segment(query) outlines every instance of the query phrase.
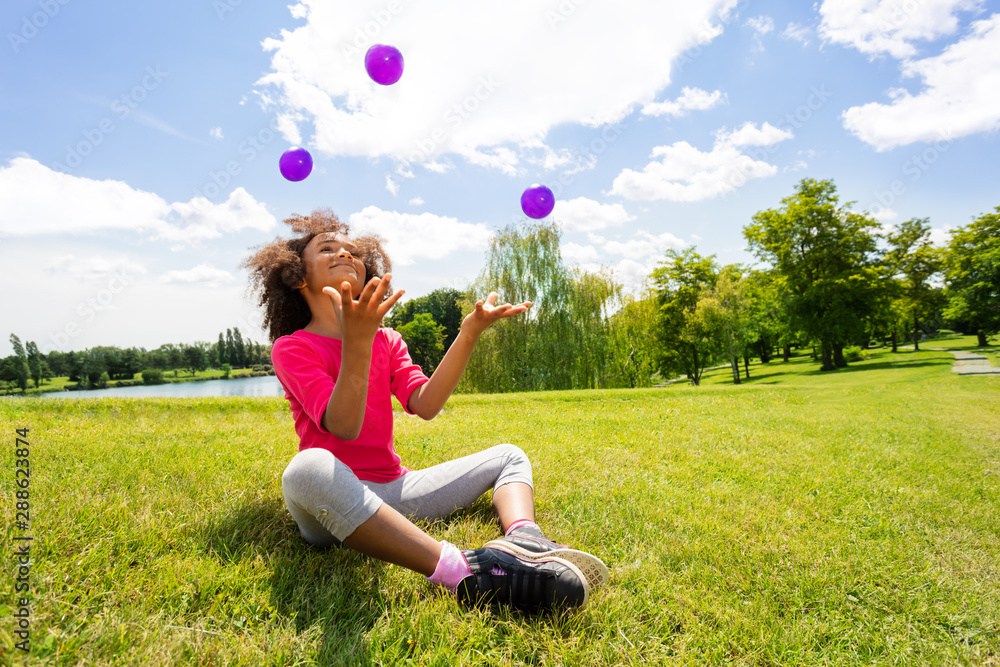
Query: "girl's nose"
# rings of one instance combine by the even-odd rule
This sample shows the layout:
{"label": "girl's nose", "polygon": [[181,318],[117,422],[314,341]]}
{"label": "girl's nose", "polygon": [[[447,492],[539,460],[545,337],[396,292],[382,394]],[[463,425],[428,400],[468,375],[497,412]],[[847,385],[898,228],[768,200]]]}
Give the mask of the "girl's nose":
{"label": "girl's nose", "polygon": [[342,247],[336,254],[337,257],[343,257],[352,258],[351,254],[347,249]]}

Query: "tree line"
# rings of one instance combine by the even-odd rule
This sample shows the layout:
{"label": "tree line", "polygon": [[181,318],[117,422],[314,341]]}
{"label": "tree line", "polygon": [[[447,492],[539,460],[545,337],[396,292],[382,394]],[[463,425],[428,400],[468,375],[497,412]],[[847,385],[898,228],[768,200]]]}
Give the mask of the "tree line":
{"label": "tree line", "polygon": [[[701,256],[695,247],[667,251],[638,294],[627,293],[609,269],[592,272],[564,266],[559,249],[561,232],[556,224],[529,223],[505,228],[493,237],[484,268],[475,281],[463,290],[443,288],[396,306],[385,321],[404,337],[414,361],[431,374],[458,333],[464,316],[491,291],[498,291],[501,302],[534,302],[525,316],[502,320],[484,332],[458,388],[464,392],[494,392],[650,386],[654,380],[684,376],[698,385],[705,369],[721,363],[730,366],[735,384],[748,377],[751,357],[766,363],[779,356],[787,362],[793,348],[811,348],[822,370],[836,370],[861,357],[872,341],[893,345],[909,339],[917,350],[922,336],[944,326],[977,336],[980,347],[1000,331],[1000,206],[952,232],[947,247],[935,247],[928,218],[913,218],[885,232],[873,217],[840,203],[833,181],[804,179],[779,207],[758,212],[742,230],[749,248],[765,268],[736,264],[720,265],[714,256]],[[37,386],[46,378],[67,375],[81,386],[103,386],[115,378],[129,379],[141,371],[187,370],[193,374],[206,369],[269,365],[271,347],[244,340],[238,329],[226,330],[215,343],[169,344],[151,351],[140,348],[97,347],[79,352],[41,354],[32,341],[24,345],[12,334],[15,354],[0,361],[0,380],[25,390],[29,379]]]}
{"label": "tree line", "polygon": [[23,342],[14,334],[9,335],[14,354],[0,360],[0,382],[5,383],[7,390],[20,389],[23,393],[31,384],[36,388],[56,377],[66,377],[79,388],[102,388],[117,380],[120,386],[132,382],[138,373],[148,385],[161,382],[163,373],[168,372],[196,374],[210,368],[219,368],[226,374],[235,368],[253,368],[270,371],[270,347],[244,338],[237,327],[220,333],[216,343],[200,342],[189,344],[165,344],[151,351],[140,347],[121,348],[114,346],[98,346],[78,351],[41,353],[34,341]]}
{"label": "tree line", "polygon": [[601,387],[649,387],[656,372],[663,379],[681,375],[698,385],[705,369],[721,363],[730,365],[735,384],[748,377],[751,357],[768,364],[777,355],[787,362],[793,348],[811,348],[822,370],[834,370],[863,357],[871,342],[891,344],[894,353],[902,340],[911,341],[918,351],[921,338],[945,325],[976,336],[981,347],[1000,330],[1000,207],[952,233],[947,247],[935,247],[928,218],[911,218],[886,233],[875,219],[840,202],[833,182],[804,179],[779,207],[756,213],[742,231],[749,248],[765,268],[719,264],[714,256],[702,257],[695,247],[668,251],[638,296],[627,294],[609,271],[590,272],[564,267],[559,251],[560,231],[556,225],[530,224],[504,229],[493,238],[482,274],[464,291],[442,289],[399,306],[388,320],[405,338],[416,362],[429,372],[437,365],[476,299],[496,290],[502,302],[533,301],[527,316],[501,321],[484,333],[459,387],[463,391],[494,392]]}

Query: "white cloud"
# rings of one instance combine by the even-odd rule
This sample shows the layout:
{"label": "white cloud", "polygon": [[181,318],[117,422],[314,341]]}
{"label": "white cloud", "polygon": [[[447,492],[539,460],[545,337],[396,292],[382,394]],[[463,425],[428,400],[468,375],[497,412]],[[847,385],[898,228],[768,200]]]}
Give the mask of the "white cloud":
{"label": "white cloud", "polygon": [[223,133],[221,127],[218,127],[211,129],[209,133],[211,137],[218,139],[223,139]]}
{"label": "white cloud", "polygon": [[580,197],[570,200],[557,200],[553,212],[553,217],[565,231],[570,232],[593,231],[609,227],[619,226],[636,218],[629,215],[622,204],[603,204],[587,198]]}
{"label": "white cloud", "polygon": [[75,281],[89,283],[106,281],[109,276],[122,275],[130,276],[136,274],[144,274],[148,271],[143,265],[126,257],[111,259],[95,256],[79,257],[71,254],[57,256],[45,265],[45,271],[63,277],[70,277]]}
{"label": "white cloud", "polygon": [[643,105],[642,113],[646,115],[660,116],[662,115],[679,117],[685,115],[690,110],[707,110],[727,101],[726,97],[719,89],[710,93],[697,88],[684,87],[676,100]]}
{"label": "white cloud", "polygon": [[269,231],[277,222],[265,208],[242,188],[234,189],[225,203],[215,204],[203,198],[169,204],[156,194],[135,189],[123,181],[89,179],[53,171],[31,158],[13,158],[7,167],[0,169],[0,232],[20,236],[43,234],[83,234],[102,229],[116,229],[148,235],[165,240],[192,243],[248,228]]}
{"label": "white cloud", "polygon": [[424,204],[424,200],[419,196],[417,196],[410,199],[408,203],[410,205],[416,206],[420,206]]}
{"label": "white cloud", "polygon": [[930,240],[933,245],[940,248],[949,245],[953,229],[945,227],[946,228],[932,228],[930,231]]}
{"label": "white cloud", "polygon": [[905,2],[898,0],[825,0],[820,8],[821,22],[818,33],[826,40],[848,45],[872,57],[885,53],[898,59],[910,58],[918,54],[913,42],[928,41],[956,33],[959,27],[958,12],[979,10],[983,6],[981,0],[913,0]]}
{"label": "white cloud", "polygon": [[690,238],[695,241],[701,241],[702,237],[696,234],[692,233],[691,235],[690,233]]}
{"label": "white cloud", "polygon": [[171,205],[172,214],[168,217],[169,221],[161,224],[156,236],[163,239],[191,244],[196,244],[203,240],[221,237],[224,233],[232,233],[247,229],[254,229],[265,232],[276,227],[276,220],[267,210],[264,204],[255,200],[244,188],[239,187],[232,191],[225,202],[216,205],[204,198],[197,197],[187,202],[177,202]]}
{"label": "white cloud", "polygon": [[793,137],[792,133],[765,123],[759,128],[748,122],[733,132],[719,131],[711,152],[703,152],[684,141],[654,148],[650,157],[660,159],[646,165],[640,173],[626,168],[614,180],[611,193],[633,200],[667,200],[685,202],[694,202],[730,193],[750,180],[774,175],[778,171],[776,167],[761,159],[756,159],[743,151],[744,147],[753,147],[752,153],[759,157],[767,157],[767,152],[760,149]]}
{"label": "white cloud", "polygon": [[443,174],[454,166],[447,162],[436,161],[425,162],[422,166],[428,170],[439,174]]}
{"label": "white cloud", "polygon": [[682,248],[687,245],[683,240],[668,232],[657,235],[652,234],[641,229],[633,239],[624,242],[606,239],[596,234],[588,234],[588,240],[593,244],[598,246],[600,251],[607,254],[621,255],[635,260],[661,255],[668,249],[672,248],[677,249]]}
{"label": "white cloud", "polygon": [[792,131],[782,130],[766,122],[759,128],[748,121],[739,128],[731,132],[727,132],[723,129],[717,133],[717,143],[730,144],[737,147],[754,146],[768,146],[793,137]]}
{"label": "white cloud", "polygon": [[368,206],[361,211],[350,215],[349,222],[353,233],[366,232],[378,234],[386,240],[386,250],[395,265],[404,266],[412,264],[418,260],[441,259],[458,250],[483,251],[488,245],[492,232],[482,223],[465,223],[449,217],[439,216],[429,213],[413,214],[382,210],[374,206]]}
{"label": "white cloud", "polygon": [[774,30],[774,22],[772,18],[768,16],[758,16],[760,17],[751,18],[746,21],[744,25],[751,27],[758,36],[768,34]]}
{"label": "white cloud", "polygon": [[[573,4],[569,15],[561,5],[522,0],[486,4],[451,0],[434,0],[421,11],[394,11],[381,0],[340,3],[304,0],[291,11],[307,23],[263,42],[264,49],[272,54],[271,71],[258,81],[258,93],[265,105],[272,100],[278,114],[299,114],[299,130],[315,132],[307,143],[326,155],[385,156],[418,164],[448,153],[461,155],[474,164],[512,175],[523,159],[513,148],[543,139],[552,128],[569,122],[596,125],[622,120],[636,105],[647,104],[671,81],[672,62],[691,46],[709,41],[721,31],[722,18],[738,0],[716,0],[681,4],[628,0],[612,3]],[[384,87],[369,81],[362,64],[365,51],[374,42],[394,45],[402,51],[407,66],[399,83]],[[564,61],[570,53],[573,67],[559,67],[556,76],[525,76]],[[595,48],[594,35],[601,35],[600,48]]]}
{"label": "white cloud", "polygon": [[645,283],[647,278],[660,261],[667,250],[671,248],[678,249],[685,247],[687,243],[670,233],[656,235],[640,230],[633,238],[625,241],[610,240],[593,233],[588,234],[589,245],[583,245],[570,242],[562,244],[560,248],[562,256],[566,262],[588,272],[597,272],[607,268],[611,269],[615,279],[622,284],[627,292],[636,292]]}
{"label": "white cloud", "polygon": [[562,258],[567,262],[571,264],[580,264],[586,262],[592,262],[598,260],[599,256],[596,248],[589,245],[585,246],[571,242],[561,243],[560,250]]}
{"label": "white cloud", "polygon": [[804,46],[808,45],[812,31],[809,27],[792,22],[790,22],[782,33],[783,38],[799,42]]}
{"label": "white cloud", "polygon": [[398,193],[399,189],[399,185],[394,181],[390,175],[386,175],[386,189],[394,196]]}
{"label": "white cloud", "polygon": [[1000,127],[1000,14],[973,23],[969,35],[946,48],[939,56],[904,63],[903,76],[921,77],[925,88],[915,95],[903,90],[894,91],[890,104],[872,103],[848,109],[842,115],[844,127],[863,141],[882,151],[919,141],[945,141],[979,132],[993,131]]}
{"label": "white cloud", "polygon": [[[870,212],[870,216],[881,223],[898,218],[899,214],[894,210],[877,204],[874,211]],[[883,224],[883,230],[891,228]]]}
{"label": "white cloud", "polygon": [[230,272],[217,268],[206,262],[198,265],[189,270],[184,271],[180,270],[169,271],[162,276],[161,282],[168,284],[198,284],[208,287],[218,287],[235,281],[235,277]]}

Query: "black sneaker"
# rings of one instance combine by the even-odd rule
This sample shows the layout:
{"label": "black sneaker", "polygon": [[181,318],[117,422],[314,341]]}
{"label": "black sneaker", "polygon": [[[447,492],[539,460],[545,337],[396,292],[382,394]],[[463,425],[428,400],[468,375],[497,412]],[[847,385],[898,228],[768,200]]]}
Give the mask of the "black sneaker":
{"label": "black sneaker", "polygon": [[582,607],[586,605],[589,591],[587,580],[575,565],[558,557],[539,557],[531,560],[523,559],[506,550],[485,548],[462,551],[473,574],[460,581],[457,590],[458,601],[473,604],[484,603],[509,605],[519,610],[529,612],[550,611],[557,608]]}
{"label": "black sneaker", "polygon": [[544,557],[557,557],[570,562],[578,568],[587,580],[589,586],[595,588],[605,585],[609,579],[609,572],[603,561],[589,553],[558,544],[544,537],[539,530],[528,527],[515,529],[509,536],[488,542],[484,547],[506,550],[523,559],[533,560]]}

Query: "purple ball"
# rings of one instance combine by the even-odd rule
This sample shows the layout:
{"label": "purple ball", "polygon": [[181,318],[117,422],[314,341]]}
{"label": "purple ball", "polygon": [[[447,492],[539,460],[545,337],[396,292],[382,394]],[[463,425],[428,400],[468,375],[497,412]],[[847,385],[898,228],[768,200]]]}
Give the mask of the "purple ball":
{"label": "purple ball", "polygon": [[540,219],[545,217],[550,214],[554,207],[555,202],[553,193],[549,188],[543,185],[533,185],[525,190],[521,197],[521,207],[523,212],[529,217],[535,219]]}
{"label": "purple ball", "polygon": [[365,67],[370,78],[380,85],[390,85],[396,83],[403,73],[404,63],[403,57],[399,50],[392,46],[376,44],[369,48],[365,56]]}
{"label": "purple ball", "polygon": [[279,169],[283,177],[290,181],[296,182],[305,179],[311,172],[313,165],[313,161],[310,154],[306,149],[299,147],[293,147],[282,154],[279,161]]}

